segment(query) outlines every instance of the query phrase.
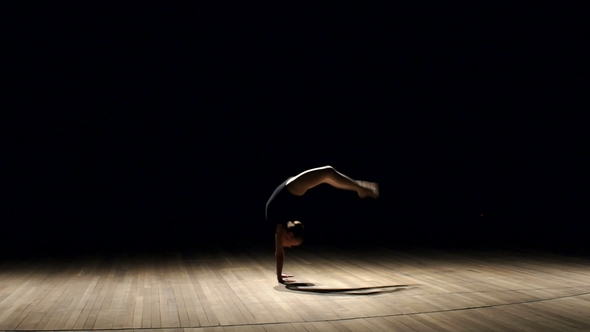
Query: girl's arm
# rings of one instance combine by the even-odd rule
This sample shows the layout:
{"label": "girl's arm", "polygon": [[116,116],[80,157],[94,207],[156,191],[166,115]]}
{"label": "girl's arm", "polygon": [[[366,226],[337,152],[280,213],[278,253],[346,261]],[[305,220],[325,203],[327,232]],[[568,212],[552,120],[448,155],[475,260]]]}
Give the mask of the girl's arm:
{"label": "girl's arm", "polygon": [[277,226],[275,237],[275,254],[276,268],[276,272],[277,280],[281,283],[283,283],[282,270],[283,268],[284,258],[283,235],[284,229],[278,225]]}
{"label": "girl's arm", "polygon": [[294,276],[288,275],[282,273],[283,266],[284,260],[284,249],[283,240],[286,230],[281,225],[277,225],[275,236],[275,249],[276,271],[277,281],[280,283],[290,283],[296,281],[292,279],[286,279]]}

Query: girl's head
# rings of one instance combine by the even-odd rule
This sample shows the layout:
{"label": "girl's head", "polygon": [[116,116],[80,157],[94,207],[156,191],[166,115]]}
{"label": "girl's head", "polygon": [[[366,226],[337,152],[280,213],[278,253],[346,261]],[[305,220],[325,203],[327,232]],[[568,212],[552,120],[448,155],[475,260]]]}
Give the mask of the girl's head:
{"label": "girl's head", "polygon": [[287,224],[287,229],[284,235],[283,240],[283,247],[289,247],[298,246],[302,243],[304,230],[303,224],[299,221],[289,221]]}

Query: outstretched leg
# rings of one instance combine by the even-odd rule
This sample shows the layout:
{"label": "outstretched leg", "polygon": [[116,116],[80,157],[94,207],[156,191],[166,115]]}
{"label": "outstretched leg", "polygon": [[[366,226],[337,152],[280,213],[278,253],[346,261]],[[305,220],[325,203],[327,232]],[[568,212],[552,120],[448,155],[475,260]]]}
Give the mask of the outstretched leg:
{"label": "outstretched leg", "polygon": [[337,171],[332,166],[323,166],[325,167],[314,168],[301,173],[288,182],[287,187],[289,191],[296,195],[303,195],[306,191],[323,183],[328,184],[336,188],[345,190],[356,191],[361,198],[369,196],[375,198],[379,196],[377,183],[355,180]]}

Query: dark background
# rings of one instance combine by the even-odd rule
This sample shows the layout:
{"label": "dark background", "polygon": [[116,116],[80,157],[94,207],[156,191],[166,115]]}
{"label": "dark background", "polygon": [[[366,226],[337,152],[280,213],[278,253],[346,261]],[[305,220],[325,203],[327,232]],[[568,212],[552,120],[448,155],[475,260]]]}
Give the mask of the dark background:
{"label": "dark background", "polygon": [[583,46],[582,9],[553,7],[465,7],[454,5],[414,8],[382,3],[306,7],[296,4],[269,7],[229,4],[214,6],[144,5],[121,7],[49,4],[7,11],[3,110],[6,115],[3,152],[2,254],[136,250],[189,250],[219,246],[267,246],[272,251],[273,236],[264,219],[264,205],[274,189],[283,179],[312,167],[330,165],[353,178],[380,182],[381,198],[360,200],[355,194],[321,186],[309,192],[301,218],[309,232],[305,242],[359,247],[376,244],[394,246],[432,245],[437,246],[539,247],[549,249],[582,249],[587,248],[584,175],[588,152],[585,144]]}

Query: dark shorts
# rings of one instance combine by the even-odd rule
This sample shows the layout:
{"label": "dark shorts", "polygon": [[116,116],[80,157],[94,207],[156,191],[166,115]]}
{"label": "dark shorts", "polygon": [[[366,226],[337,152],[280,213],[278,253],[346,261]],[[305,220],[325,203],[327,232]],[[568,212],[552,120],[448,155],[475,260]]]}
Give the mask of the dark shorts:
{"label": "dark shorts", "polygon": [[288,221],[292,221],[297,220],[300,208],[300,203],[301,197],[291,194],[285,185],[290,178],[279,185],[275,190],[269,199],[266,204],[266,219],[275,230],[277,224],[281,224],[286,227]]}

